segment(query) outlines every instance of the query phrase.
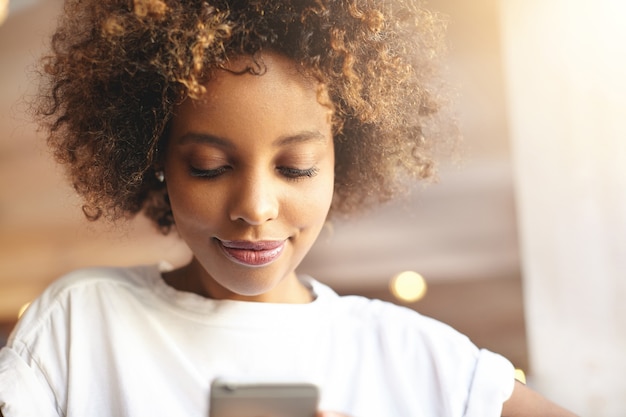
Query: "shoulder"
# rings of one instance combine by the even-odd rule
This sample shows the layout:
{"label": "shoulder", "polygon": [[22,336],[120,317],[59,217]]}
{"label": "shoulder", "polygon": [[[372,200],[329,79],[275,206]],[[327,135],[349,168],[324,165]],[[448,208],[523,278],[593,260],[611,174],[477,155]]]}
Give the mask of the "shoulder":
{"label": "shoulder", "polygon": [[144,265],[146,266],[122,267],[91,267],[74,270],[58,278],[47,287],[32,305],[43,307],[52,305],[79,296],[83,297],[110,292],[142,292],[150,289],[158,278],[160,273],[157,265]]}
{"label": "shoulder", "polygon": [[[157,266],[138,266],[136,267],[95,267],[79,269],[62,276],[49,285],[37,299],[33,301],[20,319],[10,338],[9,343],[17,339],[27,340],[44,329],[50,329],[51,324],[60,321],[67,324],[74,318],[96,315],[113,304],[116,297],[135,296],[149,293],[154,281],[158,278],[159,271]],[[56,328],[63,327],[58,324],[51,327]],[[80,311],[79,315],[73,314],[74,311]]]}
{"label": "shoulder", "polygon": [[44,292],[44,294],[53,298],[65,292],[81,288],[102,285],[133,287],[140,287],[144,286],[159,273],[157,266],[136,266],[134,267],[93,267],[78,269],[68,273],[62,276],[52,283]]}
{"label": "shoulder", "polygon": [[380,325],[386,328],[397,329],[428,329],[435,328],[447,331],[454,331],[451,327],[446,324],[424,315],[408,307],[377,299],[371,299],[363,296],[353,295],[347,295],[343,296],[338,296],[333,306],[336,312],[354,320],[365,322],[371,325]]}
{"label": "shoulder", "polygon": [[498,408],[511,393],[514,379],[513,365],[503,356],[478,347],[466,336],[449,325],[406,307],[388,302],[357,296],[337,296],[330,304],[330,323],[338,337],[345,338],[341,341],[355,349],[373,350],[384,359],[385,367],[384,374],[389,376],[390,381],[407,381],[407,385],[414,386],[422,384],[456,399],[454,407],[464,404],[473,412],[465,415],[500,415]]}
{"label": "shoulder", "polygon": [[378,338],[397,341],[401,340],[407,342],[401,345],[406,346],[413,346],[420,345],[429,350],[441,350],[442,347],[447,346],[454,351],[458,348],[467,350],[473,354],[477,354],[477,349],[470,339],[449,325],[420,313],[407,307],[381,300],[354,295],[340,296],[334,293],[330,294],[323,293],[327,300],[328,317],[332,320],[333,325],[366,333]]}

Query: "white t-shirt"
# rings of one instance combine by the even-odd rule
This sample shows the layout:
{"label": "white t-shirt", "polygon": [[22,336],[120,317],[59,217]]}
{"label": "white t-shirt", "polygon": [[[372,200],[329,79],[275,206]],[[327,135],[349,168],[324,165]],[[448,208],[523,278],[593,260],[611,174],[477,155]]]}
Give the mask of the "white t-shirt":
{"label": "white t-shirt", "polygon": [[311,304],[276,304],[207,299],[191,293],[177,291],[164,282],[156,265],[131,268],[96,268],[80,270],[63,277],[47,289],[28,309],[0,353],[0,408],[6,417],[41,417],[56,416],[79,417],[208,417],[210,383],[216,376],[298,380],[316,383],[321,389],[320,409],[341,412],[353,417],[499,417],[503,402],[511,395],[514,383],[514,371],[509,361],[498,355],[478,348],[465,337],[448,326],[410,310],[387,303],[355,296],[340,297],[325,285],[304,277],[317,297]]}

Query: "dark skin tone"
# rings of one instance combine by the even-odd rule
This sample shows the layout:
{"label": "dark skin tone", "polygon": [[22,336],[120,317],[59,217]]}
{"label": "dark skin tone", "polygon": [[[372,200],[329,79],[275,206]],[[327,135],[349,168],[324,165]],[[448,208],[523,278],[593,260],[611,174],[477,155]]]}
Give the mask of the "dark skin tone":
{"label": "dark skin tone", "polygon": [[[319,103],[316,86],[299,77],[288,60],[276,55],[265,55],[268,73],[261,77],[222,74],[210,90],[214,94],[205,101],[179,109],[165,166],[165,174],[179,231],[194,253],[194,261],[182,269],[166,274],[164,278],[172,287],[213,298],[271,302],[308,303],[311,296],[296,279],[295,268],[315,240],[325,220],[332,194],[334,156],[327,108]],[[562,408],[517,381],[512,396],[503,404],[502,417],[577,417],[572,413]],[[263,259],[239,257],[240,249],[231,251],[226,241],[244,239],[280,241],[281,255],[265,264]],[[248,96],[248,102],[274,104],[259,108],[263,111],[248,124],[239,123],[242,114],[255,117],[255,108],[241,110],[245,103],[237,101]],[[315,417],[350,417],[339,413],[323,411]],[[236,279],[239,275],[256,277],[254,281]],[[220,101],[219,112],[213,110],[212,101]],[[211,199],[203,199],[203,195],[212,195]],[[221,265],[218,269],[204,266]],[[258,119],[265,123],[259,128]]]}
{"label": "dark skin tone", "polygon": [[[163,169],[177,232],[194,254],[191,263],[164,276],[166,282],[175,288],[211,298],[280,303],[307,303],[311,301],[311,293],[299,282],[295,270],[315,241],[326,221],[333,195],[334,173],[334,150],[331,125],[331,108],[320,103],[317,82],[303,76],[292,61],[277,54],[265,53],[262,57],[268,71],[261,76],[220,71],[209,84],[205,95],[196,100],[187,100],[178,107],[172,120]],[[247,57],[231,60],[232,72],[240,73],[253,64]]]}
{"label": "dark skin tone", "polygon": [[[165,172],[178,228],[197,258],[189,266],[165,276],[166,281],[175,287],[187,282],[181,289],[216,298],[299,303],[311,301],[296,283],[294,268],[315,239],[328,209],[332,187],[332,142],[330,138],[330,119],[327,115],[328,109],[319,104],[315,85],[310,85],[295,72],[289,60],[274,53],[265,53],[263,58],[269,71],[261,77],[221,74],[207,90],[212,92],[205,102],[181,106],[174,124],[172,143],[165,166]],[[233,280],[242,266],[232,264],[233,270],[223,278],[223,268],[205,269],[203,265],[216,265],[222,261],[220,252],[207,245],[204,236],[214,234],[219,237],[232,235],[234,229],[223,229],[224,225],[238,226],[236,230],[254,231],[271,236],[289,236],[284,258],[291,256],[295,261],[287,263],[283,270],[280,263],[256,270],[258,274],[257,293]],[[576,417],[572,413],[558,406],[522,384],[516,383],[512,397],[503,404],[502,417]],[[189,129],[213,137],[227,138],[226,142],[193,147],[191,163],[212,168],[225,167],[223,174],[203,183],[189,178],[184,165],[187,147],[178,145]],[[314,166],[319,169],[312,178],[304,177],[294,182],[286,181],[281,170],[285,165],[300,170]],[[306,140],[297,140],[297,147],[276,147],[276,138],[289,137],[290,132],[321,132]],[[222,205],[198,200],[196,196],[210,192]],[[316,417],[350,417],[343,414],[320,411]],[[259,106],[245,107],[251,103],[270,103],[258,114]],[[257,180],[253,185],[240,191],[239,184]],[[195,235],[200,228],[206,229],[197,240]],[[317,196],[314,200],[304,199],[304,194]],[[217,111],[212,105],[216,100],[220,104]],[[244,65],[248,62],[243,59],[234,65]],[[194,192],[196,185],[204,188]],[[259,131],[271,137],[259,136]],[[223,267],[230,268],[230,260]],[[244,120],[242,114],[251,117]],[[203,263],[203,257],[211,260]]]}

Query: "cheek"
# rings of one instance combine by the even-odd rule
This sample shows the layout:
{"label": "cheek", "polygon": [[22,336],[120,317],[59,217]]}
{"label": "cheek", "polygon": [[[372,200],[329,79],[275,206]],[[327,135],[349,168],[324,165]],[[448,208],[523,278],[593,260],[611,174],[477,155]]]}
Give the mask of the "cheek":
{"label": "cheek", "polygon": [[206,190],[197,189],[188,185],[184,187],[178,187],[174,184],[168,186],[169,199],[176,225],[181,233],[184,229],[192,232],[195,230],[204,229],[222,221],[219,214],[222,210],[219,199],[215,192],[208,193]]}
{"label": "cheek", "polygon": [[331,175],[324,178],[316,179],[314,186],[303,192],[303,196],[300,202],[298,213],[303,220],[312,225],[314,224],[321,225],[325,222],[329,211],[333,196],[333,191],[334,179]]}

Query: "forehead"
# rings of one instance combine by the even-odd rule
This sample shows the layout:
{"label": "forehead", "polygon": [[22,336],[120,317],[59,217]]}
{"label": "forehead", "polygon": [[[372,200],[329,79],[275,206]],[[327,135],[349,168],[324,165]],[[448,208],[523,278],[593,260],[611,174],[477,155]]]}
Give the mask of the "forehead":
{"label": "forehead", "polygon": [[272,53],[265,53],[257,57],[239,57],[231,61],[228,66],[215,72],[212,77],[205,85],[206,90],[204,94],[196,99],[189,98],[178,107],[173,122],[183,122],[187,125],[203,122],[241,124],[255,126],[263,122],[282,123],[286,125],[297,123],[314,123],[322,116],[325,122],[331,123],[332,109],[324,86],[312,77],[308,76],[291,60],[280,55]]}

